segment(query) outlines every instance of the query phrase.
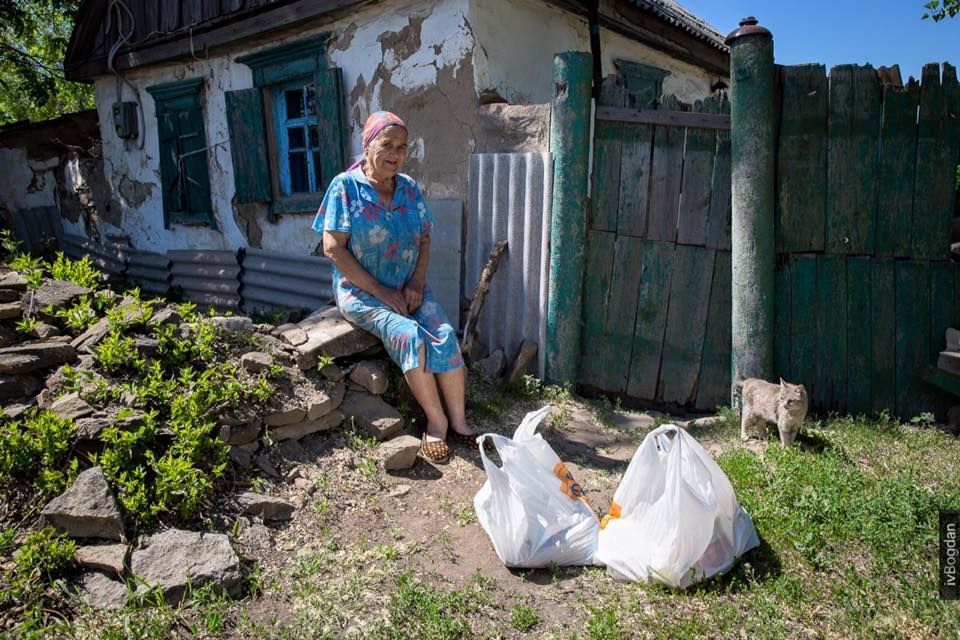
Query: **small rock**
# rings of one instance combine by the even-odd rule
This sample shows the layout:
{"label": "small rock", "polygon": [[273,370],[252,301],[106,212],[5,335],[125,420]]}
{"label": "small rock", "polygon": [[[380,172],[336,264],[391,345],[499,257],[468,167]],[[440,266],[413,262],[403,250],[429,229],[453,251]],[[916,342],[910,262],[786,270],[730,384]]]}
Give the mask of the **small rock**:
{"label": "small rock", "polygon": [[262,428],[262,421],[258,419],[249,423],[231,426],[232,425],[221,425],[219,431],[219,436],[221,440],[230,445],[243,445],[255,441],[259,438]]}
{"label": "small rock", "polygon": [[5,324],[0,324],[0,348],[4,348],[18,344],[22,341],[22,336],[9,328]]}
{"label": "small rock", "polygon": [[144,336],[137,336],[135,339],[135,347],[140,355],[147,357],[154,357],[159,351],[159,341],[153,338]]}
{"label": "small rock", "polygon": [[36,309],[45,309],[49,306],[55,310],[69,307],[81,297],[88,296],[92,293],[91,289],[79,286],[67,281],[59,280],[47,280],[39,289],[35,291],[33,296],[25,296],[21,303],[25,311],[31,305]]}
{"label": "small rock", "polygon": [[725,419],[720,416],[706,416],[691,421],[687,424],[687,428],[698,428],[705,429],[714,427],[722,423]]}
{"label": "small rock", "polygon": [[311,481],[305,478],[296,478],[293,483],[296,488],[301,491],[308,495],[312,495],[316,490],[316,485]]}
{"label": "small rock", "polygon": [[245,467],[251,466],[252,458],[252,454],[241,447],[235,446],[231,446],[229,450],[229,456],[238,466]]}
{"label": "small rock", "polygon": [[77,584],[79,597],[94,609],[106,611],[114,611],[123,608],[127,603],[129,594],[126,585],[122,582],[99,572],[92,572],[82,575]]}
{"label": "small rock", "polygon": [[272,329],[270,333],[275,337],[280,337],[284,332],[297,327],[296,323],[288,322],[277,326]]}
{"label": "small rock", "polygon": [[301,407],[296,407],[268,415],[263,418],[264,424],[269,427],[294,424],[303,421],[306,416],[306,409]]}
{"label": "small rock", "polygon": [[34,326],[32,332],[33,335],[42,340],[46,340],[60,335],[60,329],[56,326],[41,322],[37,322]]}
{"label": "small rock", "polygon": [[279,479],[280,475],[267,456],[263,454],[254,457],[254,462],[261,471],[270,478]]}
{"label": "small rock", "polygon": [[308,338],[307,333],[298,327],[294,326],[294,327],[281,333],[282,339],[292,346],[298,346],[307,342]]}
{"label": "small rock", "polygon": [[387,390],[388,382],[386,367],[384,361],[374,360],[365,360],[356,364],[350,374],[350,380],[355,383],[360,385],[374,395],[381,395]]}
{"label": "small rock", "polygon": [[182,323],[182,318],[177,310],[169,307],[159,311],[153,315],[147,323],[147,327],[153,327],[165,324],[174,324],[178,325]]}
{"label": "small rock", "polygon": [[241,332],[252,331],[253,327],[253,322],[249,317],[239,316],[215,316],[209,319],[215,325],[224,330],[232,332]]}
{"label": "small rock", "polygon": [[245,444],[241,445],[236,445],[237,447],[246,451],[252,454],[256,452],[260,448],[260,444],[259,440]]}
{"label": "small rock", "polygon": [[387,494],[387,497],[391,497],[396,498],[401,497],[408,494],[411,489],[410,485],[403,484],[397,485]]}
{"label": "small rock", "polygon": [[25,413],[30,408],[29,405],[21,404],[13,404],[2,407],[2,415],[9,420],[13,420],[17,419]]}
{"label": "small rock", "polygon": [[48,389],[43,389],[36,397],[36,404],[41,409],[49,409],[56,399],[53,393]]}
{"label": "small rock", "polygon": [[278,457],[286,462],[293,461],[306,461],[308,456],[305,450],[296,439],[286,439],[275,444],[273,451]]}
{"label": "small rock", "polygon": [[327,430],[340,425],[344,419],[344,414],[340,411],[334,411],[315,420],[310,420],[296,424],[270,428],[268,430],[268,435],[270,439],[276,442],[293,439],[297,440],[311,434]]}
{"label": "small rock", "polygon": [[11,303],[0,303],[0,320],[8,320],[19,319],[23,312],[20,302],[13,302]]}
{"label": "small rock", "polygon": [[241,546],[248,554],[269,551],[273,545],[272,536],[269,528],[259,523],[252,523],[241,530],[238,541]]}
{"label": "small rock", "polygon": [[99,538],[115,540],[121,539],[123,528],[120,512],[101,467],[94,467],[80,473],[71,487],[67,491],[50,501],[40,513],[51,526],[75,538]]}
{"label": "small rock", "polygon": [[49,409],[65,420],[82,418],[90,415],[94,411],[93,407],[79,397],[78,393],[74,392],[66,395],[54,401]]}
{"label": "small rock", "polygon": [[339,382],[345,378],[346,373],[342,368],[335,364],[328,364],[321,369],[320,372],[324,377],[333,382]]}
{"label": "small rock", "polygon": [[53,342],[42,342],[28,345],[22,345],[0,349],[0,374],[21,374],[50,368],[75,361],[77,357],[76,351],[71,345]]}
{"label": "small rock", "polygon": [[397,410],[385,402],[378,396],[362,392],[350,392],[341,405],[340,411],[349,418],[353,418],[356,425],[366,430],[368,434],[375,437],[379,440],[386,440],[400,433],[404,426],[404,420]]}
{"label": "small rock", "polygon": [[0,302],[5,303],[20,301],[23,293],[10,289],[4,289],[0,288]]}
{"label": "small rock", "polygon": [[273,358],[268,354],[260,352],[250,352],[242,355],[240,359],[241,364],[249,373],[257,373],[269,369],[273,362]]}
{"label": "small rock", "polygon": [[303,469],[299,464],[290,469],[286,475],[286,480],[289,482],[294,482],[298,479],[301,479],[305,477]]}
{"label": "small rock", "polygon": [[279,521],[288,520],[292,517],[295,510],[294,505],[283,499],[247,491],[245,491],[238,495],[237,499],[244,513],[260,517],[265,521]]}
{"label": "small rock", "polygon": [[11,271],[0,277],[0,289],[7,289],[22,292],[26,291],[28,284],[27,279],[15,271]]}
{"label": "small rock", "polygon": [[253,406],[243,405],[239,407],[233,406],[224,408],[216,417],[216,421],[218,425],[237,426],[257,421],[263,422]]}
{"label": "small rock", "polygon": [[15,398],[23,398],[34,395],[42,386],[42,380],[38,376],[30,375],[8,375],[0,374],[0,400],[7,400]]}
{"label": "small rock", "polygon": [[416,462],[420,444],[419,439],[409,435],[401,435],[401,436],[382,442],[378,447],[378,453],[382,460],[386,470],[394,470],[407,469],[413,466]]}
{"label": "small rock", "polygon": [[502,374],[506,367],[506,357],[503,349],[497,349],[488,356],[478,361],[474,366],[477,369],[486,377],[492,379],[499,378]]}
{"label": "small rock", "polygon": [[126,544],[108,544],[106,545],[88,545],[76,547],[75,556],[76,562],[83,567],[116,574],[123,574],[127,548]]}
{"label": "small rock", "polygon": [[326,415],[341,405],[346,391],[345,385],[341,384],[335,384],[326,390],[317,392],[315,396],[308,400],[307,405],[307,413],[306,418],[309,420],[314,420]]}
{"label": "small rock", "polygon": [[141,548],[134,551],[131,560],[131,571],[137,578],[137,592],[141,593],[158,586],[168,602],[174,604],[180,602],[185,594],[189,582],[195,588],[211,582],[218,591],[224,591],[233,596],[239,595],[241,588],[240,560],[232,548],[227,535],[214,533],[202,533],[179,530],[168,530],[141,540]]}
{"label": "small rock", "polygon": [[77,436],[80,440],[88,440],[86,441],[98,440],[100,435],[104,430],[112,425],[112,421],[104,417],[87,417],[75,421],[75,425]]}

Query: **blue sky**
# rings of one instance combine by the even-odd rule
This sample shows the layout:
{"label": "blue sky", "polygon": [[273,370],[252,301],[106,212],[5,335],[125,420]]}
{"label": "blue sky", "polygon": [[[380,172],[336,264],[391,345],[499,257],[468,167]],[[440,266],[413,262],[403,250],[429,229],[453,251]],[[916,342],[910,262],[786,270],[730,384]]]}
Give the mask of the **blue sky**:
{"label": "blue sky", "polygon": [[714,26],[720,33],[727,34],[736,28],[741,18],[753,15],[774,34],[775,59],[778,64],[822,63],[828,67],[846,63],[871,64],[875,67],[899,64],[904,81],[911,74],[919,79],[923,63],[948,61],[955,66],[960,66],[960,16],[935,23],[930,19],[922,20],[924,0],[836,0],[829,2],[822,0],[677,0],[685,7]]}

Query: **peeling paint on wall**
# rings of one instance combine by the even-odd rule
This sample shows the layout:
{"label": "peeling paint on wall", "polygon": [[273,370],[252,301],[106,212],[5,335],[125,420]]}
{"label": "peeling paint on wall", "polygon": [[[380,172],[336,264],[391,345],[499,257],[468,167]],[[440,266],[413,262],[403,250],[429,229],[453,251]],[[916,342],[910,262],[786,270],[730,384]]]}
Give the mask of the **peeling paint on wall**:
{"label": "peeling paint on wall", "polygon": [[133,207],[137,207],[151,197],[155,185],[153,183],[136,181],[131,179],[124,174],[121,178],[119,187],[120,193],[127,205]]}

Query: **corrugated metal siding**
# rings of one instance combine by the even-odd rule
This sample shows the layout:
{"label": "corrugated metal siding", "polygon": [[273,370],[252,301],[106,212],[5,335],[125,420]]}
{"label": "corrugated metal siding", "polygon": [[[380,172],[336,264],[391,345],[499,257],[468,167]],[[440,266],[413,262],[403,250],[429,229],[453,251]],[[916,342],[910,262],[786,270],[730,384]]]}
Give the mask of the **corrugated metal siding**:
{"label": "corrugated metal siding", "polygon": [[129,249],[127,253],[127,267],[125,275],[139,286],[142,291],[157,294],[165,294],[169,291],[171,274],[170,269],[170,259],[167,255],[134,249]]}
{"label": "corrugated metal siding", "polygon": [[472,154],[470,160],[470,168],[464,291],[470,297],[495,242],[508,240],[508,250],[493,280],[478,326],[481,341],[491,351],[501,347],[510,359],[515,358],[523,339],[539,343],[538,374],[543,375],[545,356],[552,185],[552,159],[549,153],[518,153],[514,154]]}
{"label": "corrugated metal siding", "polygon": [[312,310],[329,305],[332,300],[331,279],[331,264],[328,259],[316,256],[296,255],[265,251],[253,248],[247,248],[243,257],[241,278],[243,306],[244,312],[282,307],[295,309],[304,308]]}
{"label": "corrugated metal siding", "polygon": [[427,202],[434,221],[431,239],[427,281],[434,295],[455,328],[460,329],[461,279],[463,216],[463,204],[461,200],[432,200]]}
{"label": "corrugated metal siding", "polygon": [[236,255],[233,251],[213,250],[177,250],[166,253],[171,261],[171,286],[183,288],[185,298],[202,304],[224,309],[238,309],[240,305],[239,278],[241,269]]}
{"label": "corrugated metal siding", "polygon": [[22,210],[12,214],[11,219],[12,230],[14,237],[23,243],[22,250],[30,252],[41,252],[47,239],[57,240],[63,233],[58,210],[55,206],[50,206]]}
{"label": "corrugated metal siding", "polygon": [[126,252],[128,248],[115,245],[102,245],[86,238],[69,234],[63,234],[60,244],[64,254],[73,259],[81,259],[84,255],[89,256],[91,262],[96,268],[105,273],[112,279],[117,279],[123,276],[126,268]]}

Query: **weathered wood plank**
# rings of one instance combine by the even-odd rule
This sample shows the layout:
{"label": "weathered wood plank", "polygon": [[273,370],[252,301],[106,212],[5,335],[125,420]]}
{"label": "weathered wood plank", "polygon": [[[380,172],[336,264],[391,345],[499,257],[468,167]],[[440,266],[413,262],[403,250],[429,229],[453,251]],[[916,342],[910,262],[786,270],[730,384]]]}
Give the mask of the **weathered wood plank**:
{"label": "weathered wood plank", "polygon": [[717,251],[710,293],[709,312],[697,388],[696,408],[706,410],[720,406],[729,406],[731,386],[731,344],[732,340],[731,325],[731,255],[729,251]]}
{"label": "weathered wood plank", "polygon": [[957,84],[955,71],[952,66],[944,65],[944,83],[940,81],[939,65],[931,64],[923,67],[918,126],[916,172],[913,219],[913,257],[919,259],[949,259],[956,187],[957,143],[957,123],[952,119],[958,117],[958,110],[950,114],[952,104],[956,104]]}
{"label": "weathered wood plank", "polygon": [[602,342],[597,342],[595,347],[604,363],[594,386],[607,391],[619,393],[626,390],[637,310],[637,300],[643,269],[644,242],[640,239],[626,236],[616,238],[610,290],[607,300],[607,307]]}
{"label": "weathered wood plank", "polygon": [[[730,141],[730,132],[720,130],[717,134],[717,146],[715,156],[710,211],[708,219],[707,242],[708,247],[729,251],[731,247],[731,219],[732,207],[731,184]],[[729,112],[729,101],[724,100],[720,105],[720,110]]]}
{"label": "weathered wood plank", "polygon": [[843,410],[846,402],[847,344],[846,306],[847,302],[846,288],[845,255],[819,255],[817,259],[817,294],[818,298],[816,320],[817,331],[816,354],[816,373],[814,405],[822,411]]}
{"label": "weathered wood plank", "polygon": [[908,419],[930,409],[924,406],[924,383],[921,376],[930,364],[929,326],[930,322],[930,295],[926,266],[922,261],[897,261],[895,267],[896,347],[896,399],[897,415],[903,419]]}
{"label": "weathered wood plank", "polygon": [[825,246],[828,252],[851,254],[872,254],[875,245],[876,163],[880,117],[881,87],[872,66],[842,65],[831,69],[830,82],[829,113],[828,180]]}
{"label": "weathered wood plank", "polygon": [[665,402],[686,405],[694,400],[701,362],[716,250],[692,246],[678,245],[675,253],[667,317],[658,395]]}
{"label": "weathered wood plank", "polygon": [[805,384],[811,404],[817,392],[816,383],[816,371],[814,355],[817,350],[817,313],[818,309],[817,286],[817,258],[811,255],[798,254],[791,257],[790,268],[791,295],[790,302],[790,369],[793,383]]}
{"label": "weathered wood plank", "polygon": [[792,381],[791,362],[791,323],[791,296],[790,263],[785,260],[777,262],[775,277],[775,340],[774,345],[775,375],[788,381]]}
{"label": "weathered wood plank", "polygon": [[[706,129],[725,130],[730,130],[730,115],[720,114],[700,113],[669,110],[653,110],[649,109],[639,110],[602,106],[596,109],[596,120],[641,124],[659,125],[681,127],[694,127]],[[609,99],[616,99],[617,94],[611,91]]]}
{"label": "weathered wood plank", "polygon": [[917,110],[919,102],[919,85],[915,80],[902,89],[889,86],[884,87],[883,113],[880,144],[880,159],[878,181],[877,235],[876,254],[881,256],[908,257],[912,251],[914,176],[917,153]]}
{"label": "weathered wood plank", "polygon": [[677,236],[677,221],[683,165],[683,148],[685,133],[683,128],[668,126],[657,126],[654,132],[648,220],[646,237],[652,240],[675,241]]}
{"label": "weathered wood plank", "polygon": [[598,348],[603,342],[608,310],[608,299],[612,276],[616,237],[614,233],[599,231],[589,231],[586,240],[585,271],[585,280],[583,306],[583,328],[582,351],[580,361],[579,381],[584,384],[591,385],[602,376],[606,365]]}
{"label": "weathered wood plank", "polygon": [[[694,128],[687,128],[683,165],[683,173],[678,220],[677,243],[699,246],[705,246],[710,207],[714,159],[716,152],[716,131]],[[702,103],[697,101],[695,108],[702,110],[716,110],[715,100],[709,99]]]}
{"label": "weathered wood plank", "polygon": [[654,242],[646,241],[643,250],[643,267],[637,304],[636,319],[627,388],[627,394],[632,397],[647,400],[655,400],[658,385],[668,300],[675,248],[673,243]]}
{"label": "weathered wood plank", "polygon": [[894,260],[887,258],[871,259],[870,294],[872,303],[870,316],[871,320],[870,327],[872,347],[871,372],[871,413],[878,414],[885,410],[896,414],[896,349],[897,339],[896,334],[895,277]]}
{"label": "weathered wood plank", "polygon": [[782,110],[778,149],[776,240],[777,252],[823,251],[825,229],[827,169],[828,84],[824,65],[780,66],[780,85],[782,89]]}
{"label": "weathered wood plank", "polygon": [[234,170],[235,194],[237,203],[266,202],[272,199],[270,163],[267,157],[267,148],[262,93],[259,87],[241,90],[225,92],[225,102],[231,154]]}
{"label": "weathered wood plank", "polygon": [[[946,348],[945,334],[947,329],[953,327],[955,293],[954,289],[953,264],[947,261],[937,261],[929,264],[930,301],[931,305],[930,318],[930,353],[929,364],[936,362],[939,352]],[[950,399],[928,387],[926,391],[933,408],[934,413],[939,416],[944,416],[950,407]]]}
{"label": "weathered wood plank", "polygon": [[871,276],[871,259],[866,256],[853,256],[846,260],[846,277],[847,305],[846,309],[847,331],[846,389],[845,408],[848,412],[855,414],[865,414],[870,412],[871,396],[871,366],[873,345],[871,335],[871,323],[872,313],[870,280]]}
{"label": "weathered wood plank", "polygon": [[645,125],[620,127],[622,137],[619,194],[619,203],[615,228],[619,234],[640,237],[645,237],[647,232],[649,209],[649,200],[648,191],[651,178],[651,160],[653,133],[652,127]]}
{"label": "weathered wood plank", "polygon": [[590,228],[595,230],[616,231],[619,203],[621,162],[621,141],[625,132],[623,126],[613,123],[596,122],[595,133],[593,183],[591,192],[593,205]]}

